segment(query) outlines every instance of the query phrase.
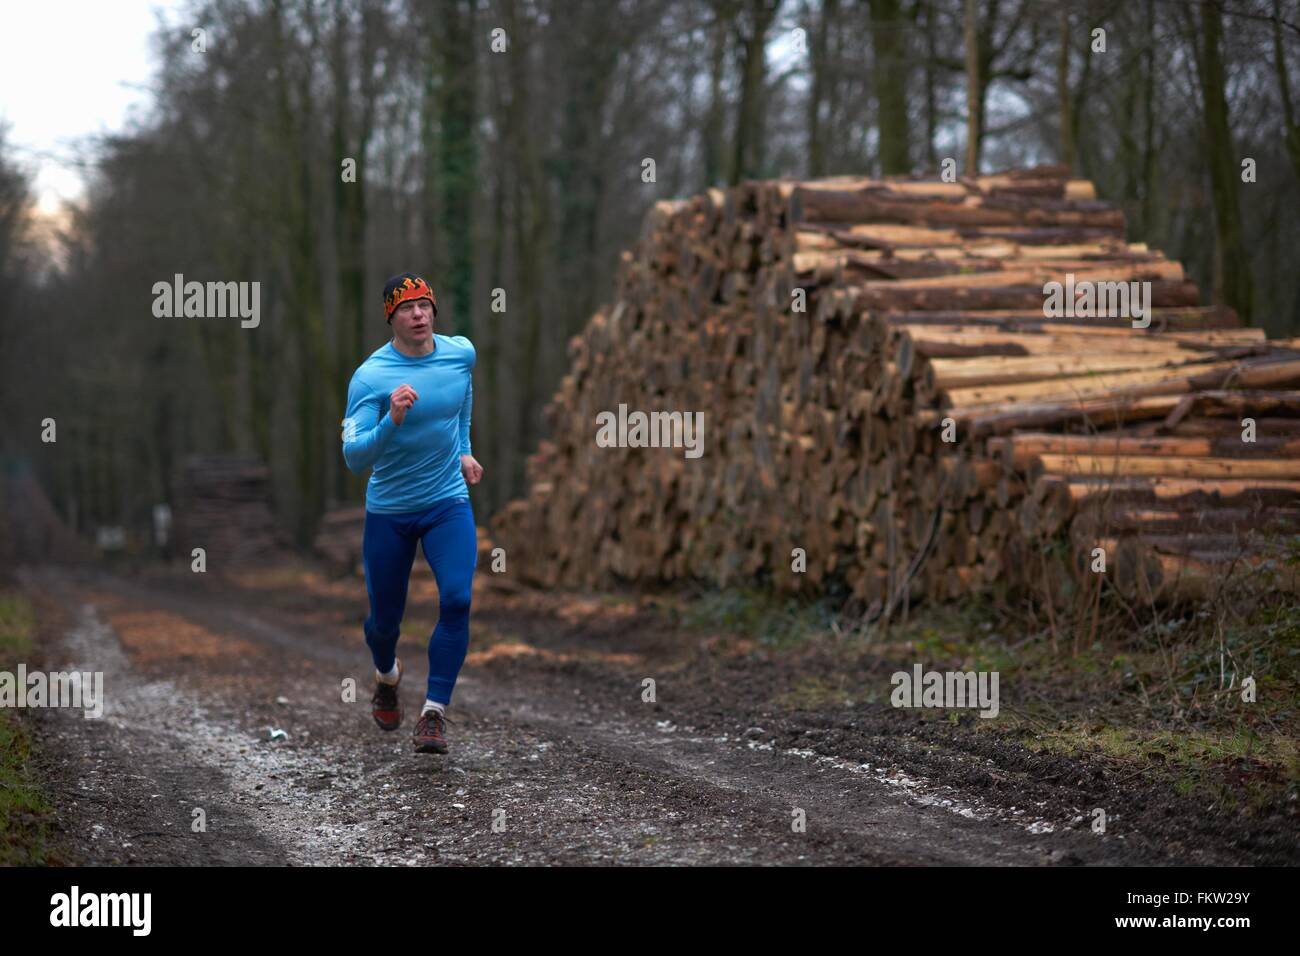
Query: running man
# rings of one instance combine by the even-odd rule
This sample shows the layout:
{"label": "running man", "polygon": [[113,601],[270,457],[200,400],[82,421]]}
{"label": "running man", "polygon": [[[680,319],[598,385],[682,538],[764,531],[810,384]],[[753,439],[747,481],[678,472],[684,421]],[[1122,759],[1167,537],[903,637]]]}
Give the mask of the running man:
{"label": "running man", "polygon": [[472,580],[477,561],[476,527],[466,484],[478,484],[484,470],[472,456],[469,436],[476,351],[467,337],[438,335],[431,330],[437,310],[434,294],[424,278],[407,272],[389,279],[384,288],[384,312],[394,338],[370,355],[354,373],[349,388],[343,430],[343,456],[354,474],[373,467],[367,486],[362,558],[371,610],[363,628],[377,674],[371,714],[381,729],[395,731],[403,719],[398,691],[403,665],[395,656],[417,539],[435,576],[440,598],[439,619],[428,644],[429,669],[425,702],[413,734],[416,752],[446,753],[445,711],[467,652]]}

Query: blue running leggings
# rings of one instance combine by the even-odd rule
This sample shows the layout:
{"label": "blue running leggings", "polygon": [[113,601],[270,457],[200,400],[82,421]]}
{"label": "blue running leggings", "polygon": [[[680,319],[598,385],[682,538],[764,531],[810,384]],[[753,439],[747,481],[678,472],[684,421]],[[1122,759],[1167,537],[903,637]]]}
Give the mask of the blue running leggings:
{"label": "blue running leggings", "polygon": [[377,670],[386,674],[393,668],[417,539],[435,576],[440,598],[440,615],[428,645],[429,671],[426,698],[447,705],[468,649],[472,581],[477,561],[477,542],[474,515],[467,496],[440,499],[426,510],[394,514],[365,513],[363,559],[371,612],[363,628]]}

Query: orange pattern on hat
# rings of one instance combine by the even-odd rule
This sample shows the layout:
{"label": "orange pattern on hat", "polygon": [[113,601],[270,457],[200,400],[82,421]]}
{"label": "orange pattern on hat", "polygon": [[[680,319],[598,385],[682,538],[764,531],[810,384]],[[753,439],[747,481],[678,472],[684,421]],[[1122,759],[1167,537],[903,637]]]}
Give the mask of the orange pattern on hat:
{"label": "orange pattern on hat", "polygon": [[436,314],[436,300],[431,289],[423,279],[413,279],[407,276],[390,294],[385,301],[385,313],[386,319],[390,319],[392,314],[402,302],[423,298],[427,298],[433,303]]}

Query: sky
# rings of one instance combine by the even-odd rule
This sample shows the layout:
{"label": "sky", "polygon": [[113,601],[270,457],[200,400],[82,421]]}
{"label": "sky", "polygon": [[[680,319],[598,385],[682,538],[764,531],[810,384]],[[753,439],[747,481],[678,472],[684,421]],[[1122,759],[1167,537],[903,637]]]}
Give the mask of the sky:
{"label": "sky", "polygon": [[153,70],[148,41],[158,22],[154,10],[175,13],[176,0],[0,0],[0,123],[8,124],[8,139],[18,159],[34,171],[39,213],[52,216],[62,201],[79,199],[83,188],[76,163],[78,140],[91,135],[121,130],[133,111],[148,104],[147,85]]}

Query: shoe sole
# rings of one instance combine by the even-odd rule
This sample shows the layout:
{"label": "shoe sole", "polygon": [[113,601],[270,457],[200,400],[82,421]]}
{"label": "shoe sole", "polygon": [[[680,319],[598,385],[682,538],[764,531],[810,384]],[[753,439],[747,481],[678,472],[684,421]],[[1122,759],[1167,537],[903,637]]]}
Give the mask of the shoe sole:
{"label": "shoe sole", "polygon": [[399,711],[399,715],[396,721],[391,723],[386,723],[372,713],[375,722],[379,728],[385,731],[395,731],[400,727],[402,719]]}
{"label": "shoe sole", "polygon": [[443,754],[447,753],[448,749],[445,743],[438,743],[430,741],[423,741],[415,740],[415,751],[419,753],[430,753]]}

